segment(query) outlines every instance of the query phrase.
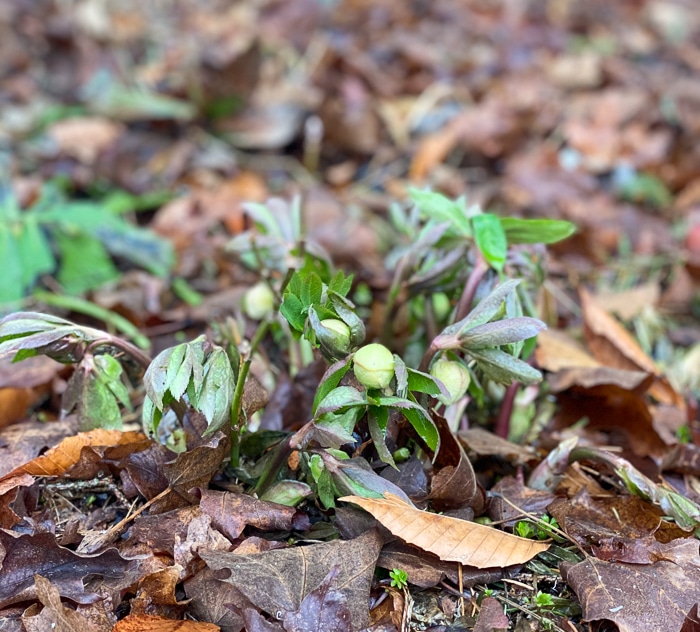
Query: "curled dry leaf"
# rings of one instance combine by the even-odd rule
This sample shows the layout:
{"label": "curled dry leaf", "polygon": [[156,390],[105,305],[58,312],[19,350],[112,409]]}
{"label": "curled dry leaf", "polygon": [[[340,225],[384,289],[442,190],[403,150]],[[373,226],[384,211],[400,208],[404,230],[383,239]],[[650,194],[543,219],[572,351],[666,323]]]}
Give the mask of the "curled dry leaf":
{"label": "curled dry leaf", "polygon": [[682,397],[661,374],[655,363],[643,350],[631,334],[621,325],[619,321],[602,309],[593,297],[581,288],[580,295],[584,321],[584,332],[589,349],[598,361],[609,367],[635,371],[643,371],[655,375],[656,379],[648,392],[661,403],[674,406],[684,410],[685,404]]}
{"label": "curled dry leaf", "polygon": [[526,562],[549,548],[548,544],[525,539],[483,525],[441,515],[421,511],[390,494],[386,494],[384,499],[371,499],[352,496],[343,497],[338,500],[355,503],[370,513],[393,534],[411,544],[436,555],[443,561],[454,561],[466,565],[480,568],[503,567]]}
{"label": "curled dry leaf", "polygon": [[63,474],[71,467],[80,461],[81,452],[84,447],[111,447],[109,446],[136,444],[139,449],[143,449],[144,443],[148,441],[143,433],[133,431],[125,432],[114,430],[96,429],[91,431],[78,433],[74,436],[63,439],[60,443],[43,454],[3,476],[2,480],[23,473],[39,476],[59,476]]}

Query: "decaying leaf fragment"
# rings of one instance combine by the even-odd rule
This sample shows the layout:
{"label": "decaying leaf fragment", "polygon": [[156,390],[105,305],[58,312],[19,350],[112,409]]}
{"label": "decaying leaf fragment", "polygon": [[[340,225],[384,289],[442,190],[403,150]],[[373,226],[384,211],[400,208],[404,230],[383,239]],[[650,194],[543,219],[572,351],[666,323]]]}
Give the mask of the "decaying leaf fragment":
{"label": "decaying leaf fragment", "polygon": [[524,539],[483,525],[446,516],[421,511],[390,494],[385,494],[384,499],[371,499],[354,496],[341,497],[339,500],[356,504],[370,513],[393,534],[411,544],[436,555],[443,561],[453,561],[478,568],[502,567],[523,563],[531,559],[537,554],[548,549],[549,545],[541,542]]}

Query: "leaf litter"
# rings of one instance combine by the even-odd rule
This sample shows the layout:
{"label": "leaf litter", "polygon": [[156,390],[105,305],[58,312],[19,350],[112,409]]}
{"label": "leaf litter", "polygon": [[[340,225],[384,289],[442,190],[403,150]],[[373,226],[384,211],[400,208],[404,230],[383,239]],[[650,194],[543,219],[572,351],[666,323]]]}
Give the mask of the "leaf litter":
{"label": "leaf litter", "polygon": [[[424,416],[426,393],[397,396],[384,416],[379,395],[317,412],[313,401],[325,370],[299,361],[309,349],[291,347],[287,358],[270,337],[250,361],[250,384],[239,405],[258,432],[243,436],[239,469],[222,468],[232,450],[224,413],[235,394],[223,393],[176,421],[155,410],[152,425],[170,438],[179,420],[187,449],[178,454],[142,434],[126,404],[145,397],[138,369],[88,348],[77,371],[41,356],[13,365],[3,356],[0,374],[0,628],[11,630],[301,630],[552,629],[684,630],[697,629],[698,428],[697,297],[700,278],[697,55],[700,21],[688,3],[674,0],[550,7],[442,0],[421,11],[397,1],[363,2],[173,3],[166,14],[154,4],[88,2],[76,8],[60,3],[15,3],[0,15],[1,93],[0,263],[5,271],[0,303],[36,312],[55,311],[68,319],[4,343],[7,349],[44,352],[65,363],[97,329],[140,335],[158,352],[208,332],[243,367],[254,330],[242,317],[245,290],[259,280],[251,261],[261,257],[277,273],[297,256],[293,197],[302,192],[307,251],[356,275],[351,295],[373,339],[390,329],[392,350],[409,359],[420,311],[430,338],[442,329],[439,296],[464,283],[465,240],[472,230],[484,261],[495,271],[516,270],[536,292],[495,305],[510,321],[476,321],[449,352],[484,370],[452,407]],[[532,315],[547,323],[527,364],[513,358],[506,368],[524,384],[544,373],[544,386],[501,387],[505,349],[518,354]],[[422,218],[452,222],[450,229],[424,229],[408,215],[398,223],[404,242],[392,243],[394,204],[410,198],[432,204]],[[572,220],[578,231],[566,241],[551,245],[546,262],[528,245],[570,225],[521,224],[522,219]],[[496,275],[486,270],[460,302],[477,305],[494,287]],[[340,388],[362,393],[349,370],[331,386]],[[390,586],[388,572],[406,570],[409,588]],[[328,318],[328,304],[316,299],[303,307]],[[412,302],[424,287],[435,288],[431,301]],[[415,191],[424,185],[447,195],[441,199]],[[374,426],[355,425],[361,406]],[[203,436],[215,416],[224,431]],[[472,203],[489,210],[474,222]],[[391,258],[405,267],[392,280]],[[184,376],[173,393],[185,394]]]}

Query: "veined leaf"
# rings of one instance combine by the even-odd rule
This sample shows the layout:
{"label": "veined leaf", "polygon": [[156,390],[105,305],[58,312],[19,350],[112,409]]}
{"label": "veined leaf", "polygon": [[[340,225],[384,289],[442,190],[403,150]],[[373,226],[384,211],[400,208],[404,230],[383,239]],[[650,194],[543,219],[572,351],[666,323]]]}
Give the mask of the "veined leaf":
{"label": "veined leaf", "polygon": [[441,222],[449,222],[452,230],[450,231],[465,237],[469,237],[473,234],[468,216],[465,209],[463,200],[454,201],[439,193],[430,191],[423,191],[416,189],[410,189],[409,193],[413,202],[415,203],[423,217]]}
{"label": "veined leaf", "polygon": [[363,406],[368,404],[365,394],[350,386],[340,386],[329,392],[318,405],[316,413],[317,416],[323,415],[330,412],[334,412],[342,408],[352,406]]}
{"label": "veined leaf", "polygon": [[467,350],[499,346],[524,340],[534,337],[541,331],[546,329],[546,325],[540,320],[528,317],[516,317],[483,324],[468,330],[460,336],[462,347]]}
{"label": "veined leaf", "polygon": [[509,244],[531,244],[538,243],[551,244],[566,239],[576,231],[576,227],[573,223],[563,220],[541,219],[527,219],[508,217],[503,217],[501,223]]}
{"label": "veined leaf", "polygon": [[337,387],[341,380],[351,367],[351,358],[345,358],[335,363],[328,368],[324,374],[316,391],[313,403],[312,411],[315,416],[319,404],[331,391]]}
{"label": "veined leaf", "polygon": [[479,366],[488,376],[497,381],[506,384],[510,384],[514,379],[524,384],[532,384],[540,382],[543,379],[541,373],[526,363],[517,359],[505,352],[498,349],[491,349],[487,348],[478,350],[470,349],[467,351],[476,361]]}

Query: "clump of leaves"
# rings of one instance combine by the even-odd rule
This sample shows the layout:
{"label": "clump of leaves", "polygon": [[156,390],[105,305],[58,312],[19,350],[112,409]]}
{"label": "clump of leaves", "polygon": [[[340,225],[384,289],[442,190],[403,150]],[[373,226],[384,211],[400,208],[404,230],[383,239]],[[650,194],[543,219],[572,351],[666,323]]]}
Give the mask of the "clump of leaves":
{"label": "clump of leaves", "polygon": [[8,183],[0,181],[0,267],[6,272],[0,288],[0,310],[4,304],[11,305],[25,297],[42,274],[54,274],[65,293],[79,294],[119,278],[120,273],[112,258],[121,258],[158,276],[166,276],[171,270],[174,262],[173,245],[149,230],[135,226],[126,220],[125,214],[141,208],[150,208],[163,201],[163,196],[155,195],[138,197],[116,192],[99,201],[67,199],[56,187],[45,187],[37,201],[25,210],[20,209],[18,202]]}

